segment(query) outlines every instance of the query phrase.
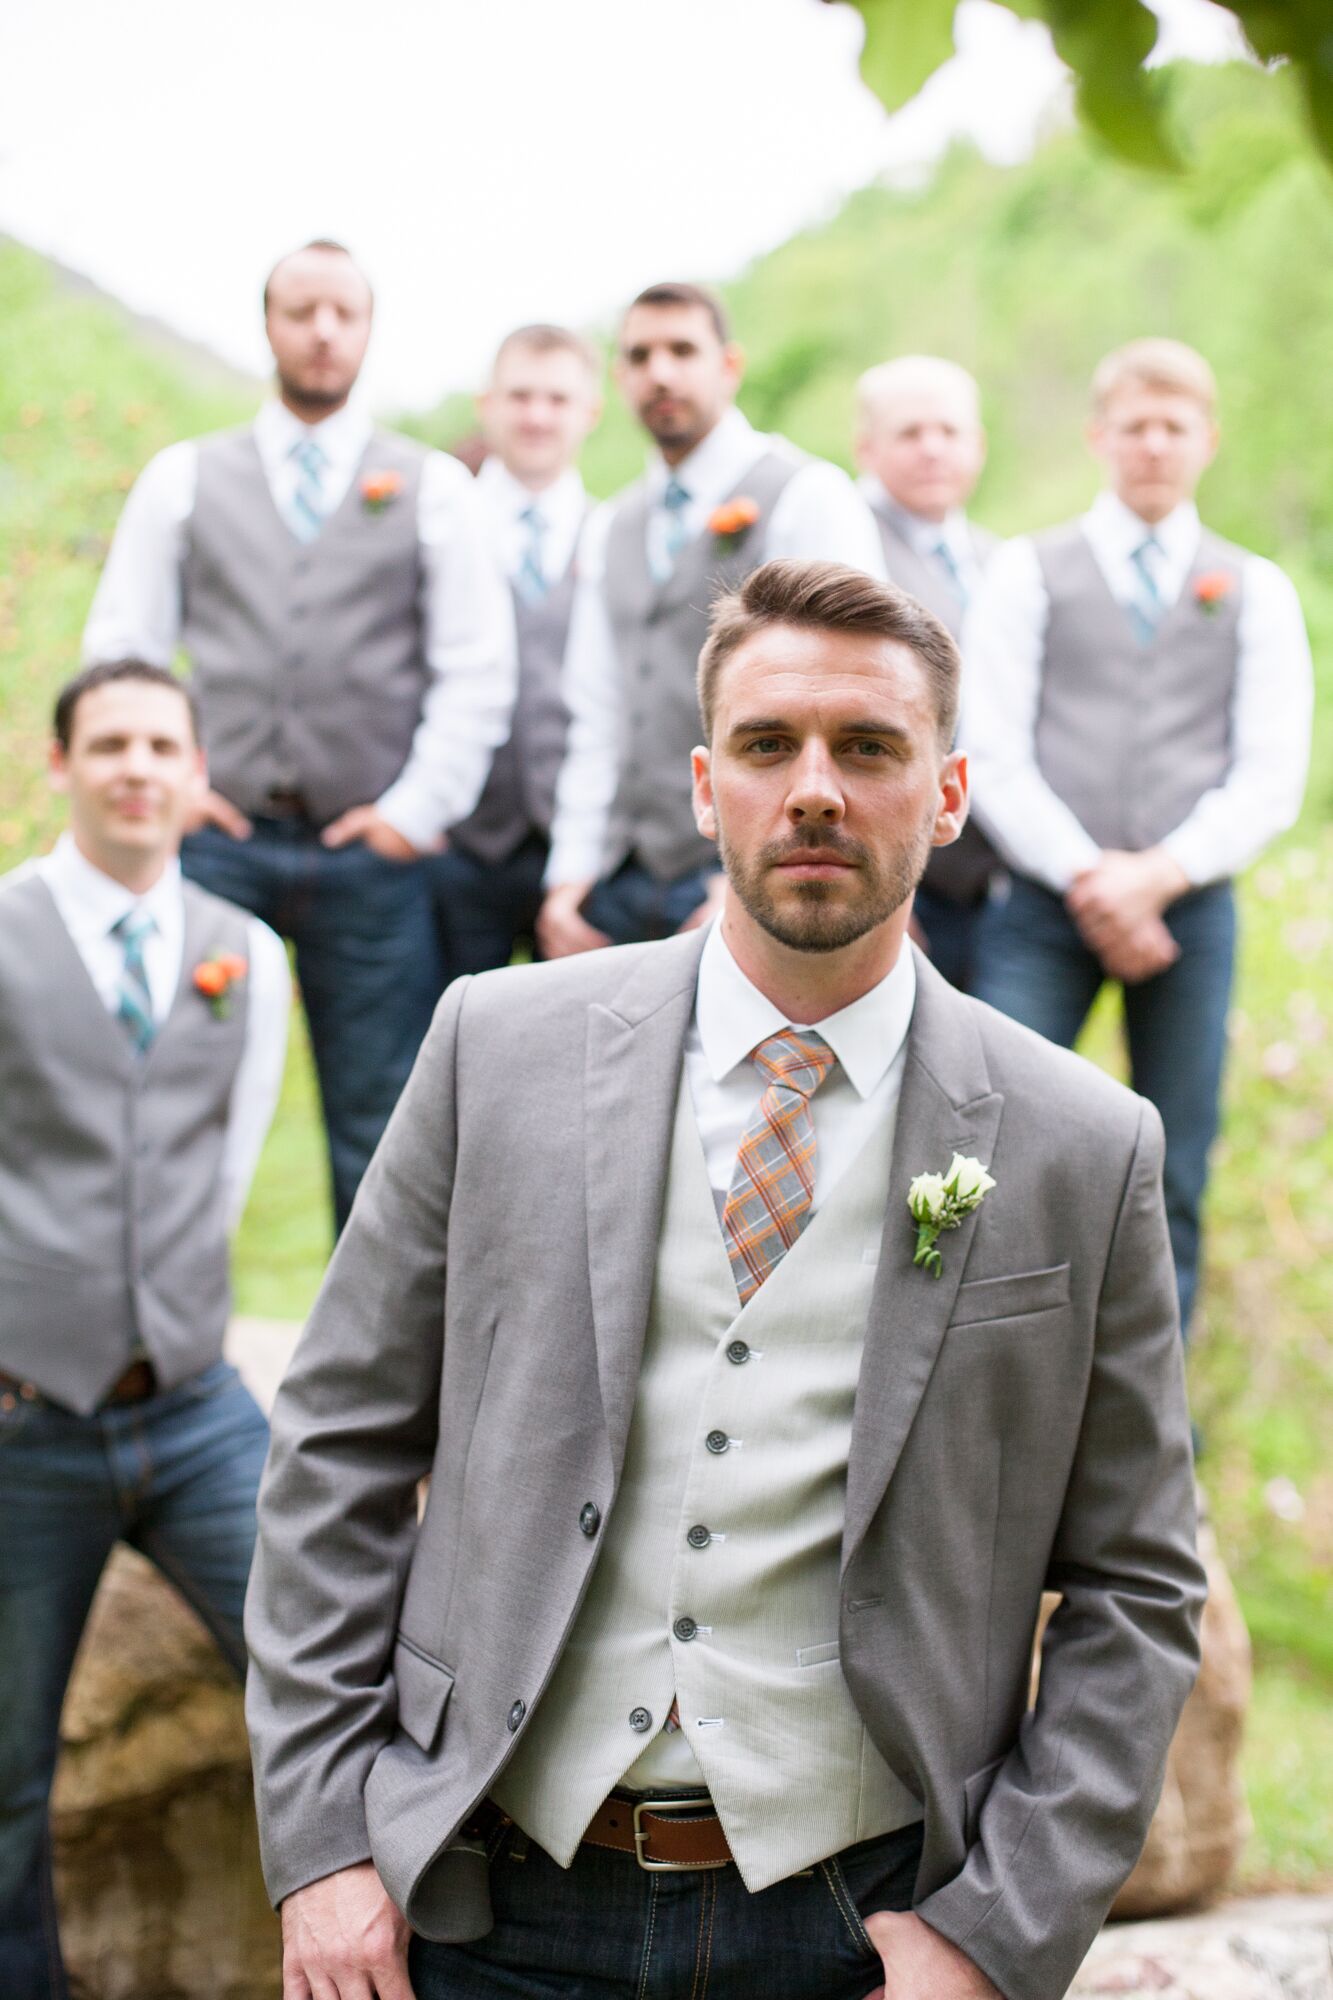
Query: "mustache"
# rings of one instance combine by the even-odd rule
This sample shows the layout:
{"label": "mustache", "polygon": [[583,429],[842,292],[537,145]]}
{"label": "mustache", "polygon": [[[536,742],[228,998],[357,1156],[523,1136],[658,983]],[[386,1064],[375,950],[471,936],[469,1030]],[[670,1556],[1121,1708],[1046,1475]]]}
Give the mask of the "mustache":
{"label": "mustache", "polygon": [[835,828],[824,828],[816,838],[809,835],[794,835],[783,841],[769,843],[762,850],[759,858],[762,866],[771,867],[796,859],[804,861],[833,860],[861,867],[867,858],[865,845]]}

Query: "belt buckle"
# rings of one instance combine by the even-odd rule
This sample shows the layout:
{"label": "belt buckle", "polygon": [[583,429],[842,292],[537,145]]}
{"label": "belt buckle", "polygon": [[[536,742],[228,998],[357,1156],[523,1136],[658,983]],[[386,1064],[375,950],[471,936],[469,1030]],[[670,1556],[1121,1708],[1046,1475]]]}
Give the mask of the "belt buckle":
{"label": "belt buckle", "polygon": [[726,1866],[726,1861],[682,1863],[649,1859],[645,1854],[645,1848],[649,1835],[640,1822],[643,1812],[685,1814],[697,1811],[704,1802],[698,1798],[684,1798],[674,1796],[667,1798],[644,1798],[632,1804],[632,1824],[636,1863],[643,1872],[689,1872]]}

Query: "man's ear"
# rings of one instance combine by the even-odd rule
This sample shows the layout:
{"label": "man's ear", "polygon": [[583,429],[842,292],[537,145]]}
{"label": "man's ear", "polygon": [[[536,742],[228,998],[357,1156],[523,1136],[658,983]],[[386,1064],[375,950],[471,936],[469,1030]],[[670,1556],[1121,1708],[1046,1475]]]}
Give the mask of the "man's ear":
{"label": "man's ear", "polygon": [[717,825],[711,778],[711,752],[703,746],[697,746],[691,751],[692,791],[693,812],[698,830],[707,839],[717,841]]}
{"label": "man's ear", "polygon": [[933,846],[947,846],[957,840],[967,819],[969,807],[969,785],[966,753],[954,750],[944,761],[939,779],[940,801],[936,815],[932,841]]}
{"label": "man's ear", "polygon": [[68,791],[68,777],[66,753],[59,740],[53,737],[48,754],[48,775],[52,788],[62,794]]}

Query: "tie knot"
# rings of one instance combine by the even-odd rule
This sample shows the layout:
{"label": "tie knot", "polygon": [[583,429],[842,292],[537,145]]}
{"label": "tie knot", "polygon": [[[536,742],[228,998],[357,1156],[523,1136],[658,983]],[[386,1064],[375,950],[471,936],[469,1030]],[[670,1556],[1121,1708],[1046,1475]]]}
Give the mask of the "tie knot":
{"label": "tie knot", "polygon": [[112,934],[118,938],[128,951],[138,947],[156,928],[156,921],[152,914],[139,905],[134,905],[120,917],[112,927]]}
{"label": "tie knot", "polygon": [[540,534],[545,530],[547,522],[538,504],[534,501],[528,505],[521,511],[520,518],[530,529],[535,534]]}
{"label": "tie knot", "polygon": [[664,491],[662,504],[667,511],[677,514],[688,505],[691,497],[687,489],[673,476],[668,481]]}
{"label": "tie knot", "polygon": [[751,1053],[751,1060],[770,1084],[787,1087],[807,1099],[812,1096],[826,1078],[836,1059],[833,1049],[818,1035],[813,1033],[798,1034],[793,1028],[786,1028],[758,1045]]}
{"label": "tie knot", "polygon": [[307,476],[317,479],[327,463],[327,456],[321,444],[313,438],[305,437],[297,440],[291,447],[290,457]]}

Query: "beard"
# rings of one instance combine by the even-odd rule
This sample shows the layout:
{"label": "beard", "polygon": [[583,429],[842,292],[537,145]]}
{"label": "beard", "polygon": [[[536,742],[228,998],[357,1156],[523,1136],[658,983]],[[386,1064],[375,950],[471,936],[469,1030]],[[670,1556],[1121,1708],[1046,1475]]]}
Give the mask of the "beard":
{"label": "beard", "polygon": [[[718,848],[731,887],[753,921],[778,942],[801,953],[826,953],[846,948],[882,924],[908,900],[922,877],[932,848],[933,812],[911,845],[882,858],[836,828],[822,828],[817,837],[794,835],[783,841],[768,843],[749,862],[730,846],[719,823]],[[849,864],[853,872],[839,882],[810,880],[791,883],[781,902],[771,889],[769,871],[796,855],[827,858]]]}
{"label": "beard", "polygon": [[330,413],[341,407],[347,400],[355,380],[355,376],[342,386],[311,386],[277,370],[278,382],[284,399],[289,406],[313,412]]}

